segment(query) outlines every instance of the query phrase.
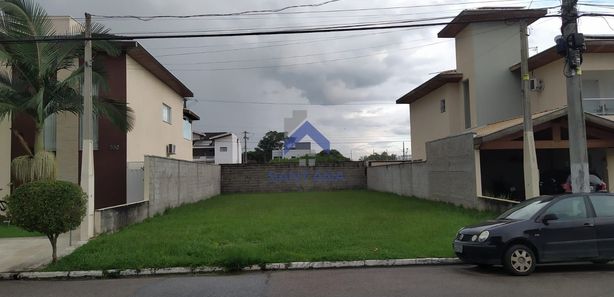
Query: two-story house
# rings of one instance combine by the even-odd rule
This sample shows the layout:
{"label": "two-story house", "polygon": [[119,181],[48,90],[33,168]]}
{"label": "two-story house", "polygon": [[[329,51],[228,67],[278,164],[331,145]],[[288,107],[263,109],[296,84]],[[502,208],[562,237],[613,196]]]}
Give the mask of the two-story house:
{"label": "two-story house", "polygon": [[[397,100],[397,104],[410,104],[411,144],[413,160],[429,160],[428,143],[464,134],[472,134],[475,164],[476,197],[498,197],[524,199],[522,139],[522,100],[519,64],[520,60],[520,35],[519,18],[525,18],[531,23],[546,15],[547,11],[542,9],[486,8],[463,11],[437,34],[441,38],[454,38],[456,47],[456,69],[442,72],[414,89]],[[566,111],[567,98],[563,59],[552,47],[530,58],[529,62],[532,81],[531,98],[537,155],[543,194],[553,193],[561,190],[560,184],[565,182],[569,172],[569,152]],[[583,73],[582,78],[588,142],[590,170],[609,184],[614,185],[614,123],[610,119],[614,109],[614,92],[614,38],[587,36],[587,51],[584,55]]]}
{"label": "two-story house", "polygon": [[234,133],[226,132],[207,132],[201,133],[193,132],[193,157],[195,161],[204,161],[208,163],[219,164],[238,164],[242,163],[242,145],[239,138]]}
{"label": "two-story house", "polygon": [[[186,86],[158,61],[138,42],[117,42],[122,54],[115,57],[103,57],[102,62],[109,87],[104,96],[122,102],[127,102],[134,112],[134,122],[133,129],[127,133],[121,131],[104,118],[95,119],[94,124],[95,205],[96,209],[124,204],[128,201],[140,201],[144,197],[127,197],[128,189],[127,173],[129,165],[142,163],[146,155],[169,157],[192,161],[191,121],[199,119],[195,114],[184,108],[186,98],[193,97],[193,93]],[[45,120],[45,149],[56,153],[58,179],[79,183],[81,158],[80,145],[80,118],[68,112],[51,116]],[[31,145],[33,141],[33,122],[25,117],[16,115],[12,122],[0,124],[0,161],[2,173],[0,173],[0,189],[10,182],[8,170],[11,159],[24,154],[23,150],[9,130],[11,126],[19,130]],[[57,34],[67,34],[82,25],[70,17],[52,17]]]}

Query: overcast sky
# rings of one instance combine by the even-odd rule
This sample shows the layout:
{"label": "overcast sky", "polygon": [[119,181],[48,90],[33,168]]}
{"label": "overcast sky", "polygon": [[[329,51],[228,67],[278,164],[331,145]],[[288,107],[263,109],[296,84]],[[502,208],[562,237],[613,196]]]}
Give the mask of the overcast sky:
{"label": "overcast sky", "polygon": [[[331,142],[333,148],[354,159],[375,151],[402,154],[403,141],[409,149],[410,131],[408,105],[394,105],[395,100],[439,72],[455,68],[454,39],[439,39],[435,36],[442,26],[416,29],[400,29],[336,33],[195,39],[146,40],[141,43],[194,92],[195,96],[188,106],[202,117],[194,126],[195,131],[229,131],[239,135],[246,131],[250,132],[248,146],[251,150],[265,132],[271,130],[284,131],[283,118],[292,116],[292,110],[308,110],[308,118]],[[171,32],[178,33],[224,30],[249,29],[258,30],[388,21],[448,16],[453,17],[463,9],[487,6],[529,6],[536,8],[560,5],[559,0],[509,1],[487,1],[465,0],[455,1],[341,0],[321,7],[286,10],[284,14],[142,21],[94,18],[118,34]],[[220,13],[282,8],[290,5],[319,3],[321,0],[262,0],[258,1],[236,0],[229,1],[195,0],[170,1],[164,0],[46,0],[40,2],[50,15],[69,15],[82,21],[84,11],[96,15],[174,15]],[[559,32],[560,18],[548,18],[537,21],[531,28],[530,45],[533,54],[552,46],[554,37]],[[583,19],[579,29],[586,34],[613,34],[614,19],[610,18],[610,25],[603,19]],[[399,7],[395,9],[327,12],[312,13],[318,11]],[[414,6],[423,4],[436,6],[404,8],[398,6]],[[580,7],[584,10],[599,11],[594,7]],[[601,10],[614,13],[614,9]]]}

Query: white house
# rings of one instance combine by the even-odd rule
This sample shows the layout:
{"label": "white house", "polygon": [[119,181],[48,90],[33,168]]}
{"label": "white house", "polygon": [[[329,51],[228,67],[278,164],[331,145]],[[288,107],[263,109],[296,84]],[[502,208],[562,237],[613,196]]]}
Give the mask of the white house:
{"label": "white house", "polygon": [[209,132],[199,133],[193,132],[193,156],[194,160],[217,164],[237,164],[242,163],[242,145],[239,139],[235,134],[228,132]]}

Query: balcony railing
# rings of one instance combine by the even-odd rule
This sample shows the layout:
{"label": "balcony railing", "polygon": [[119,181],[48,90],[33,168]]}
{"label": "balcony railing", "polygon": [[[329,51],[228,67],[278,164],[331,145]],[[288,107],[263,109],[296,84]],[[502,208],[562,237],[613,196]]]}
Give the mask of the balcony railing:
{"label": "balcony railing", "polygon": [[600,115],[614,115],[614,98],[583,98],[583,108],[585,112],[593,113]]}

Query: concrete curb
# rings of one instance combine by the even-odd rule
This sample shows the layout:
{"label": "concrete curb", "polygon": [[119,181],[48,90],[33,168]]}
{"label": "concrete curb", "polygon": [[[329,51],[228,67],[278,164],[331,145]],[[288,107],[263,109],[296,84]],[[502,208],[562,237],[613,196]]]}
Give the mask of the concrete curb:
{"label": "concrete curb", "polygon": [[[185,267],[163,268],[131,269],[119,270],[121,269],[104,270],[82,271],[56,272],[12,272],[0,273],[0,280],[28,280],[61,279],[105,278],[114,278],[148,276],[179,275],[194,274],[219,273],[227,270],[222,267],[210,267],[204,266],[195,268]],[[344,261],[305,262],[273,263],[261,265],[254,265],[242,268],[240,271],[247,272],[264,271],[299,270],[322,269],[347,268],[382,267],[409,266],[420,265],[450,265],[463,263],[457,258],[419,258],[417,259],[400,259],[378,260]]]}

